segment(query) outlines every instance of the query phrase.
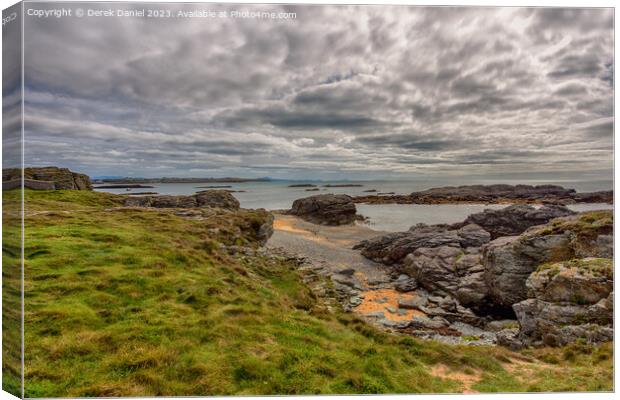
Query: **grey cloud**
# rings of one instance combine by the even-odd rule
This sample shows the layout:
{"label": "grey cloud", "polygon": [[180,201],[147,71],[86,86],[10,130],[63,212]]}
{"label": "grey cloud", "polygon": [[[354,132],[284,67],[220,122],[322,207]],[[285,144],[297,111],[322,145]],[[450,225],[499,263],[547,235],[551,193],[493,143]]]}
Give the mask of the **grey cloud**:
{"label": "grey cloud", "polygon": [[[606,169],[613,157],[611,145],[613,109],[613,13],[607,9],[553,9],[362,6],[210,5],[212,9],[229,10],[233,8],[298,12],[296,21],[171,19],[163,22],[121,18],[57,20],[29,19],[26,48],[27,104],[26,138],[32,145],[28,154],[31,163],[72,165],[92,174],[142,173],[187,176],[201,172],[256,175],[271,171],[279,177],[330,176],[339,172],[353,176],[403,174],[480,174],[530,168],[533,174],[565,168],[570,159],[585,172]],[[177,9],[196,9],[193,4],[178,4]]]}

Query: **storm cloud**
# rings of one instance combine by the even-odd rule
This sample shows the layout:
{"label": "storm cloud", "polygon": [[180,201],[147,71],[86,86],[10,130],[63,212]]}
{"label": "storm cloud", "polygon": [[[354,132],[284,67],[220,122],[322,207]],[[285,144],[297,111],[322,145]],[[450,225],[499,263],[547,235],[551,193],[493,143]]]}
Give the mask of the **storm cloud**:
{"label": "storm cloud", "polygon": [[[271,176],[279,178],[397,178],[419,176],[483,176],[487,174],[573,174],[575,179],[604,172],[603,180],[610,178],[613,159],[613,11],[609,9],[552,9],[450,7],[167,4],[170,11],[230,10],[295,13],[297,18],[281,19],[201,18],[25,18],[25,161],[27,165],[62,165],[91,175],[154,176]],[[116,4],[92,3],[84,6],[91,9],[143,8]],[[45,8],[53,5],[29,3],[28,7]]]}

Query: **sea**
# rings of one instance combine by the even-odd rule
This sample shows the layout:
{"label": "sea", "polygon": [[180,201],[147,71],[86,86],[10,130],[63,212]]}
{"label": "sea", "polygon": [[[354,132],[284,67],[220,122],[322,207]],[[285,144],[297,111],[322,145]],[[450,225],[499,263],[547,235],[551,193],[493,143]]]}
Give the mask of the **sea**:
{"label": "sea", "polygon": [[[539,185],[546,184],[554,184],[569,188],[573,188],[578,192],[587,192],[613,189],[613,180],[569,181],[501,181],[480,180],[467,182],[452,180],[434,180],[431,181],[261,181],[234,183],[166,183],[144,184],[155,187],[140,189],[96,189],[96,190],[119,194],[147,192],[156,192],[162,195],[190,195],[202,190],[207,190],[204,186],[230,186],[222,189],[234,191],[232,195],[236,197],[243,208],[263,208],[269,210],[277,210],[290,209],[294,200],[318,194],[346,194],[354,196],[382,193],[405,194],[435,187],[480,184],[494,184],[498,183]],[[381,204],[377,205],[357,204],[358,213],[368,218],[362,223],[375,230],[393,232],[404,231],[418,223],[434,224],[459,222],[465,219],[468,215],[488,209],[499,209],[507,205],[464,204],[419,205],[415,204]],[[613,205],[601,203],[602,204],[575,204],[568,207],[576,211],[583,211],[603,209],[613,209]],[[304,187],[289,187],[298,184],[315,184],[319,191],[309,191]],[[352,185],[362,186],[348,187],[325,187],[325,185]],[[376,193],[366,192],[375,189]]]}

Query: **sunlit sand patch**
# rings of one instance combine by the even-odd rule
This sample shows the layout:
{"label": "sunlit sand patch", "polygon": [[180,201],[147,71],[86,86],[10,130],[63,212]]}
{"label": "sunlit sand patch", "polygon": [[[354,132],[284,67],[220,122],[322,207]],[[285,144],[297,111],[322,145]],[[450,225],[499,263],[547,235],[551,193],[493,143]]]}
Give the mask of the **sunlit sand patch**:
{"label": "sunlit sand patch", "polygon": [[277,230],[288,232],[305,235],[316,235],[317,233],[294,226],[294,221],[290,219],[276,218],[273,224],[274,229]]}
{"label": "sunlit sand patch", "polygon": [[470,388],[477,383],[482,379],[482,375],[480,371],[475,371],[471,374],[467,374],[463,372],[456,371],[450,370],[446,365],[440,364],[433,367],[430,372],[432,376],[438,377],[444,379],[448,379],[457,381],[461,382],[463,388],[462,393],[466,394],[479,393],[479,392],[472,389]]}
{"label": "sunlit sand patch", "polygon": [[365,315],[377,312],[383,312],[386,319],[393,321],[405,321],[410,320],[415,316],[425,316],[424,312],[417,310],[398,310],[398,300],[414,298],[416,294],[409,294],[401,293],[393,289],[379,289],[377,290],[365,291],[363,301],[359,306],[355,307],[354,311],[360,314]]}
{"label": "sunlit sand patch", "polygon": [[327,244],[336,244],[344,247],[348,247],[357,242],[357,240],[343,239],[338,239],[331,237],[327,237],[320,234],[321,230],[324,231],[342,229],[342,227],[333,227],[319,226],[315,229],[299,226],[300,224],[298,220],[292,217],[286,216],[277,216],[273,224],[274,230],[276,230],[299,235],[307,239]]}

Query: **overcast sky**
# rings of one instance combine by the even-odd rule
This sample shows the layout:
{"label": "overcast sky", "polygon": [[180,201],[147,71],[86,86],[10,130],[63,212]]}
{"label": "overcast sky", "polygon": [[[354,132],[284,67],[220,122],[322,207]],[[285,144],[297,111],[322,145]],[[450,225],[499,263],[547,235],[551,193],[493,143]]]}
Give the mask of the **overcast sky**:
{"label": "overcast sky", "polygon": [[[60,165],[92,175],[155,176],[232,176],[294,178],[396,179],[441,176],[482,176],[565,177],[577,179],[611,179],[613,154],[613,14],[611,9],[434,8],[318,6],[230,6],[170,5],[172,12],[182,9],[281,11],[298,13],[295,20],[218,19],[64,18],[39,19],[28,16],[25,24],[26,138],[26,165]],[[107,7],[90,3],[84,8]]]}

